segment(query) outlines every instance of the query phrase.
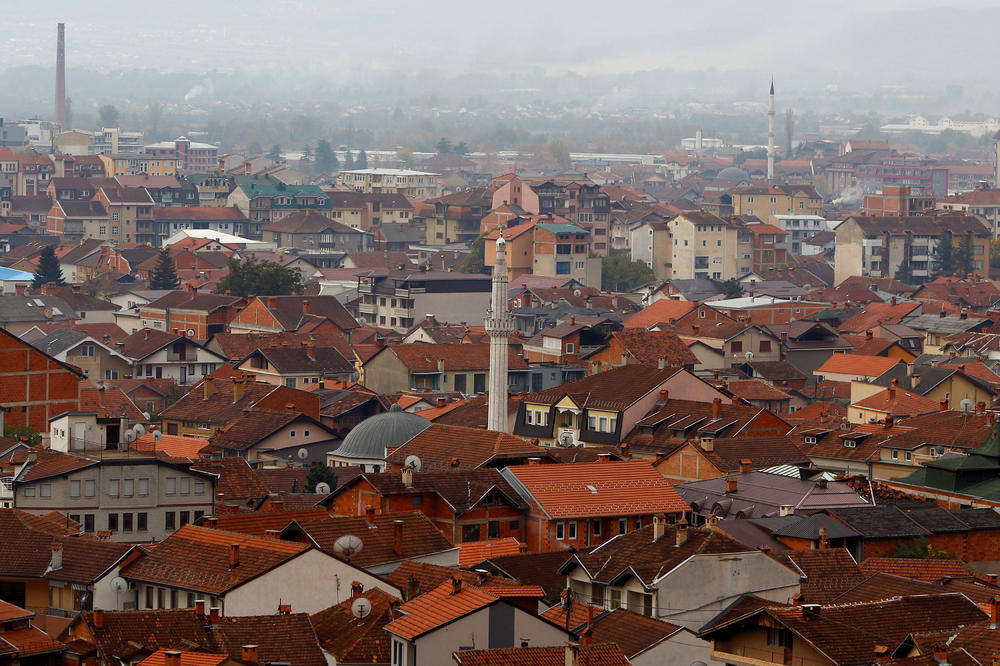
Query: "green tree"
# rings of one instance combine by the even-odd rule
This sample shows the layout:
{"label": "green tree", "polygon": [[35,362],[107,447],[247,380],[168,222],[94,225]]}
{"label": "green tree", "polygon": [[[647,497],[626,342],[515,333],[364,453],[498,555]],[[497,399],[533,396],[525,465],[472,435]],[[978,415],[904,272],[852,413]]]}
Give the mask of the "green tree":
{"label": "green tree", "polygon": [[627,255],[613,255],[603,258],[602,263],[602,288],[606,291],[614,291],[618,292],[629,291],[654,279],[654,273],[644,262],[638,261],[633,262]]}
{"label": "green tree", "polygon": [[968,234],[961,236],[958,244],[954,252],[954,257],[955,271],[958,276],[964,277],[973,272],[973,263],[971,239]]}
{"label": "green tree", "polygon": [[339,161],[335,152],[327,140],[323,139],[318,142],[315,155],[315,167],[318,172],[326,174],[330,174],[339,168]]}
{"label": "green tree", "polygon": [[486,269],[484,256],[485,248],[485,237],[481,235],[474,240],[470,246],[470,252],[465,258],[459,269],[461,273],[484,273]]}
{"label": "green tree", "polygon": [[351,170],[355,169],[355,161],[352,150],[348,148],[345,152],[344,165],[344,170]]}
{"label": "green tree", "polygon": [[912,284],[913,278],[912,265],[908,259],[904,259],[900,264],[894,275],[894,279],[907,284]]}
{"label": "green tree", "polygon": [[951,560],[957,557],[954,552],[938,548],[931,544],[926,537],[920,537],[918,538],[899,542],[892,554],[890,557],[912,559],[928,559]]}
{"label": "green tree", "polygon": [[954,275],[955,269],[955,250],[951,233],[945,232],[940,235],[935,251],[933,266],[933,275],[937,277]]}
{"label": "green tree", "polygon": [[567,143],[562,139],[554,139],[547,143],[542,153],[543,159],[564,169],[569,169],[571,166],[570,153]]}
{"label": "green tree", "polygon": [[270,159],[276,162],[281,162],[281,149],[278,144],[274,144],[269,151],[266,156]]}
{"label": "green tree", "polygon": [[990,248],[990,267],[1000,267],[1000,239],[992,241]]}
{"label": "green tree", "polygon": [[168,251],[165,247],[159,253],[156,264],[151,275],[149,289],[166,290],[176,289],[179,285],[179,281],[172,258],[170,256]]}
{"label": "green tree", "polygon": [[723,295],[725,299],[738,298],[743,295],[743,287],[737,278],[730,278],[723,282]]}
{"label": "green tree", "polygon": [[102,126],[110,128],[114,127],[118,127],[120,111],[113,105],[109,104],[105,104],[98,109],[99,118]]}
{"label": "green tree", "polygon": [[448,153],[452,150],[450,142],[444,137],[442,137],[437,144],[437,152],[440,154]]}
{"label": "green tree", "polygon": [[54,246],[49,245],[42,250],[39,256],[38,265],[33,277],[32,287],[37,288],[46,283],[54,283],[58,286],[63,286],[66,284],[62,274],[60,265],[54,251]]}
{"label": "green tree", "polygon": [[31,446],[36,446],[42,442],[40,433],[26,424],[5,423],[3,429],[2,435],[6,438],[19,441],[23,438]]}
{"label": "green tree", "polygon": [[284,267],[272,261],[257,261],[248,257],[241,261],[231,257],[228,264],[229,273],[217,283],[216,293],[228,293],[245,298],[251,295],[281,295],[300,294],[303,289],[301,273],[297,269]]}
{"label": "green tree", "polygon": [[470,152],[470,150],[465,141],[461,141],[453,147],[453,152],[459,155],[465,155]]}
{"label": "green tree", "polygon": [[356,164],[356,169],[368,169],[368,162],[367,155],[364,149],[359,152]]}
{"label": "green tree", "polygon": [[312,465],[307,473],[305,489],[305,493],[315,493],[316,485],[322,482],[327,483],[331,489],[336,488],[336,474],[332,468],[322,463],[317,462]]}

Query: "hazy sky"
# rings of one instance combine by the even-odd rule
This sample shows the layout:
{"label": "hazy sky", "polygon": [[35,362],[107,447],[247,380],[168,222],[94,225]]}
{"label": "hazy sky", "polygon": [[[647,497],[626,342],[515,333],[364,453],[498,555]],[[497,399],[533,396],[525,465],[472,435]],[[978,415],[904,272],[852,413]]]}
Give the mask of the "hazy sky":
{"label": "hazy sky", "polygon": [[560,0],[495,2],[444,0],[353,2],[318,0],[179,0],[157,3],[128,0],[49,0],[41,12],[37,3],[2,0],[4,24],[0,68],[37,63],[50,68],[54,60],[55,22],[67,22],[68,65],[106,71],[143,67],[200,73],[211,70],[274,69],[291,78],[299,71],[329,74],[332,79],[345,79],[361,71],[390,71],[404,74],[432,67],[455,75],[479,71],[534,70],[550,73],[611,74],[664,68],[684,71],[748,69],[760,73],[773,73],[780,84],[797,89],[857,83],[891,85],[901,80],[959,84],[968,88],[997,86],[993,30],[1000,22],[1000,1],[843,0],[839,2],[716,0],[698,2]]}

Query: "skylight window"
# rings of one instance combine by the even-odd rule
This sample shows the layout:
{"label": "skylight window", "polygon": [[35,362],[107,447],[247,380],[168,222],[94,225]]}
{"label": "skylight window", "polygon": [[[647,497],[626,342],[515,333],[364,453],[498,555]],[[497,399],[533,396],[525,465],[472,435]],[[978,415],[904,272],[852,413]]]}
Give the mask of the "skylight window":
{"label": "skylight window", "polygon": [[587,485],[586,488],[593,494],[597,494],[597,489],[592,485]]}

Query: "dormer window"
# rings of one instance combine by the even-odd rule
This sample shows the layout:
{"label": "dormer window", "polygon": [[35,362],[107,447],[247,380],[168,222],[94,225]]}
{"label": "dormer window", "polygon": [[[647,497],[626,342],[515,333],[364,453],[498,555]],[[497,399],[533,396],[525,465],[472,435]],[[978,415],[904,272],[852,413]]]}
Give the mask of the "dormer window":
{"label": "dormer window", "polygon": [[856,440],[849,439],[845,439],[844,442],[844,447],[847,448],[856,448]]}
{"label": "dormer window", "polygon": [[816,436],[810,435],[804,437],[804,443],[808,445],[812,445],[817,443],[817,439]]}

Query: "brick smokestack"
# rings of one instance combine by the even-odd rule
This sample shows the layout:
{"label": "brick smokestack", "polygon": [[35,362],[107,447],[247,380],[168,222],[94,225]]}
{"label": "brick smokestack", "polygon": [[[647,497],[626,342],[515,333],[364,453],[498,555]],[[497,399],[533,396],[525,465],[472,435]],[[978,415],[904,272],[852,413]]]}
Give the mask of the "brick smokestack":
{"label": "brick smokestack", "polygon": [[57,30],[57,50],[56,73],[55,101],[54,110],[54,122],[64,130],[69,128],[65,127],[67,121],[66,112],[65,64],[65,28],[63,23],[58,23]]}

